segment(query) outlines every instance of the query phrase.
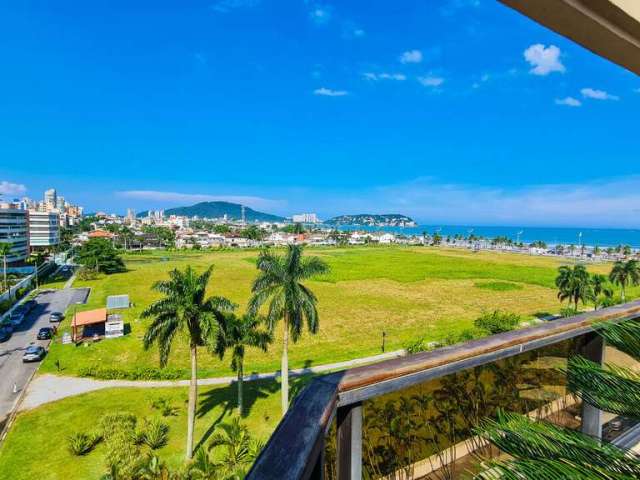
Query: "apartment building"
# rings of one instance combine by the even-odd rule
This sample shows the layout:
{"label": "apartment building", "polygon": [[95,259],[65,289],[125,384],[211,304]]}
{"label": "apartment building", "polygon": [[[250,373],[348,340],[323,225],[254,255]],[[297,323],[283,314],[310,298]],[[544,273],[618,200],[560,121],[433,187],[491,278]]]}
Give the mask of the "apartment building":
{"label": "apartment building", "polygon": [[0,242],[11,244],[11,249],[6,261],[10,264],[18,263],[26,260],[29,255],[29,234],[28,213],[26,210],[15,208],[15,205],[0,205]]}
{"label": "apartment building", "polygon": [[46,247],[51,247],[59,244],[60,240],[60,223],[59,214],[55,212],[43,212],[31,210],[28,215],[29,231],[29,243],[31,248]]}

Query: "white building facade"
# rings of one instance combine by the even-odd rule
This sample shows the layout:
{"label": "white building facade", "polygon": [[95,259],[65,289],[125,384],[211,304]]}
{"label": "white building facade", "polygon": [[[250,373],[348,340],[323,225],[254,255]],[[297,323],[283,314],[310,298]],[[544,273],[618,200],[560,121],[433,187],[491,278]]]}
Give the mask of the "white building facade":
{"label": "white building facade", "polygon": [[29,243],[31,248],[57,246],[60,242],[60,221],[58,213],[52,212],[29,211],[28,219],[29,223]]}
{"label": "white building facade", "polygon": [[292,216],[292,221],[295,223],[319,223],[319,219],[315,213],[304,213],[300,214],[297,214]]}
{"label": "white building facade", "polygon": [[23,261],[27,259],[29,255],[29,236],[28,213],[26,210],[14,208],[4,208],[0,206],[0,242],[11,244],[11,249],[7,261],[9,264]]}

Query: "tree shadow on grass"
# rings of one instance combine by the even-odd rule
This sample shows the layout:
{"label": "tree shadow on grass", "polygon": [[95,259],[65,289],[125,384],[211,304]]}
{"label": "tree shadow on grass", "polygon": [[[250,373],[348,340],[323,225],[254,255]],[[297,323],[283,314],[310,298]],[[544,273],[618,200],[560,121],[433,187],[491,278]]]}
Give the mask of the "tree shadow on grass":
{"label": "tree shadow on grass", "polygon": [[[197,418],[203,418],[216,407],[221,406],[222,410],[209,426],[193,450],[203,447],[216,428],[226,416],[237,408],[237,383],[235,381],[223,388],[214,388],[201,393],[197,414]],[[263,380],[245,381],[243,387],[243,411],[242,418],[248,417],[258,399],[264,399],[280,391],[280,379],[265,379]],[[305,375],[301,376],[290,377],[290,388],[289,393],[290,403],[298,395],[311,379],[313,375]],[[279,407],[272,415],[280,415]],[[270,416],[265,415],[264,421],[270,421]]]}

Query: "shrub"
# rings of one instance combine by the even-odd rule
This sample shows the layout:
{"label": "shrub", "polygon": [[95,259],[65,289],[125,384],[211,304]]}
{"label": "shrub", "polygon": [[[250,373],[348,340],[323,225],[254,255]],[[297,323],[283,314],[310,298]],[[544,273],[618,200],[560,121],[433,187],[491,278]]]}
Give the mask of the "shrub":
{"label": "shrub", "polygon": [[6,301],[0,301],[0,315],[1,315],[10,309],[13,303],[13,302],[9,300],[4,300]]}
{"label": "shrub", "polygon": [[73,455],[82,456],[87,454],[102,440],[102,436],[96,433],[89,434],[78,432],[68,437],[68,449]]}
{"label": "shrub", "polygon": [[560,316],[564,318],[573,316],[578,314],[580,312],[578,312],[572,307],[562,307],[560,311]]}
{"label": "shrub", "polygon": [[100,420],[100,427],[104,437],[106,454],[105,455],[105,463],[108,470],[116,474],[118,478],[133,478],[133,475],[138,465],[140,454],[140,450],[136,444],[136,430],[137,418],[133,414],[123,412],[104,415]]}
{"label": "shrub", "polygon": [[119,413],[107,414],[100,419],[99,426],[103,436],[107,440],[120,431],[125,431],[132,435],[135,431],[137,420],[136,416],[130,413],[120,412]]}
{"label": "shrub", "polygon": [[78,271],[77,275],[78,279],[82,280],[83,281],[93,280],[97,278],[97,273],[93,270],[86,267],[81,267]]}
{"label": "shrub", "polygon": [[182,369],[147,367],[140,367],[130,370],[124,370],[115,368],[103,367],[94,365],[82,368],[78,371],[80,377],[89,377],[106,380],[122,379],[131,380],[174,380],[182,378],[186,372]]}
{"label": "shrub", "polygon": [[516,328],[520,323],[521,319],[519,315],[512,313],[496,310],[491,313],[485,313],[474,321],[474,325],[478,328],[483,330],[491,334],[495,334],[510,331]]}
{"label": "shrub", "polygon": [[152,419],[150,420],[146,420],[143,432],[143,443],[153,450],[160,448],[168,443],[168,438],[169,426],[164,422],[159,419]]}

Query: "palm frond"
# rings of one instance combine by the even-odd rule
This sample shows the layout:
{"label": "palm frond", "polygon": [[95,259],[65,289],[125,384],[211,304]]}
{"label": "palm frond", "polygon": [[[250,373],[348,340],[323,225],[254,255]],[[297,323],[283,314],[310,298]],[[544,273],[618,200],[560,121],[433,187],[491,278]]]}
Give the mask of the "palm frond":
{"label": "palm frond", "polygon": [[487,462],[485,470],[474,477],[478,480],[596,480],[631,480],[638,477],[621,474],[612,474],[596,472],[585,466],[567,463],[561,461],[541,459],[531,460],[527,459],[525,460],[492,460]]}
{"label": "palm frond", "polygon": [[580,397],[584,401],[601,410],[640,420],[640,374],[629,369],[609,364],[602,367],[598,364],[579,356],[575,356],[569,359],[566,369],[560,369],[566,372],[568,388]]}
{"label": "palm frond", "polygon": [[476,433],[496,446],[502,451],[520,460],[547,460],[576,465],[588,465],[591,470],[608,474],[621,474],[640,477],[640,462],[633,453],[590,437],[578,432],[557,426],[545,421],[537,422],[523,415],[500,412],[496,420],[486,420],[476,429]]}
{"label": "palm frond", "polygon": [[605,339],[608,344],[640,361],[640,322],[634,320],[630,320],[617,324],[603,322],[596,325],[595,328],[600,335]]}
{"label": "palm frond", "polygon": [[318,275],[328,273],[330,269],[327,263],[318,257],[309,257],[302,259],[300,266],[300,279],[308,279]]}

